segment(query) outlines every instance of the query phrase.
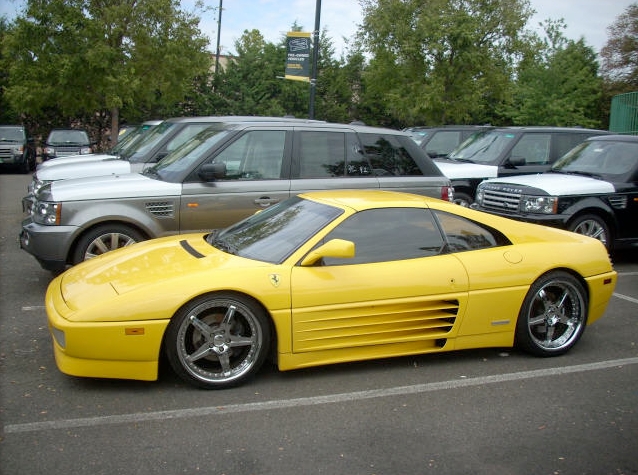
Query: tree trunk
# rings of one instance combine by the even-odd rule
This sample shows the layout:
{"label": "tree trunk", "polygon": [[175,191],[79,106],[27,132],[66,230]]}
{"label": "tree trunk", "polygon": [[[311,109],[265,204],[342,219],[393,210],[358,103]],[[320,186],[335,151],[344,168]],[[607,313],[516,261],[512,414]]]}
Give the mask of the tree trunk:
{"label": "tree trunk", "polygon": [[119,128],[119,108],[113,107],[111,110],[111,148],[118,144]]}

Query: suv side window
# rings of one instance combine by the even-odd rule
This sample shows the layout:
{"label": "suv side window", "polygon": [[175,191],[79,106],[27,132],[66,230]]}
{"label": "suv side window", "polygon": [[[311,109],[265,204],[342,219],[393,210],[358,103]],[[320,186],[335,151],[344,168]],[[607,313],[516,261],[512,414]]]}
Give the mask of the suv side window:
{"label": "suv side window", "polygon": [[279,179],[281,175],[281,170],[284,154],[286,134],[285,130],[256,130],[247,132],[240,137],[223,150],[214,158],[214,162],[222,162],[226,164],[226,180],[248,180]]}
{"label": "suv side window", "polygon": [[591,134],[573,133],[558,133],[553,135],[553,150],[554,148],[553,156],[557,159],[561,157],[577,145],[583,142],[587,137],[591,136]]}
{"label": "suv side window", "polygon": [[426,152],[432,157],[438,157],[446,155],[456,148],[461,141],[461,131],[437,131],[432,137],[425,147]]}
{"label": "suv side window", "polygon": [[344,176],[345,172],[345,133],[339,132],[315,131],[301,131],[296,134],[296,140],[298,140],[299,150],[298,156],[300,169],[299,174],[299,178],[322,178],[340,176]]}
{"label": "suv side window", "polygon": [[512,148],[511,155],[512,159],[524,159],[525,165],[539,165],[549,163],[550,151],[551,134],[535,134],[537,133],[530,134],[529,133],[523,135],[516,145]]}
{"label": "suv side window", "polygon": [[346,259],[336,258],[324,258],[324,265],[345,265],[392,261],[419,258],[439,254],[444,244],[443,238],[437,226],[430,210],[418,208],[387,208],[362,211],[352,216],[327,235],[324,242],[337,238],[354,242],[356,251],[355,257]]}
{"label": "suv side window", "polygon": [[185,125],[183,129],[178,132],[172,139],[168,141],[165,147],[166,152],[170,153],[192,138],[204,129],[208,128],[211,124],[204,124],[191,124]]}
{"label": "suv side window", "polygon": [[381,176],[406,176],[423,175],[422,171],[417,165],[415,160],[401,143],[396,136],[385,134],[360,133],[359,136],[362,143],[365,155],[367,156],[376,175]]}

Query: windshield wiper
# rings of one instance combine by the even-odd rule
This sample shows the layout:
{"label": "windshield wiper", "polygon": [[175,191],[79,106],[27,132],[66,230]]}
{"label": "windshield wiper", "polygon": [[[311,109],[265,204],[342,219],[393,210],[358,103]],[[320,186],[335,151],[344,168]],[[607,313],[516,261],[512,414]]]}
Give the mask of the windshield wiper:
{"label": "windshield wiper", "polygon": [[575,175],[585,176],[597,179],[602,179],[602,175],[597,173],[588,172],[575,170],[570,170],[566,171],[561,171],[560,173],[570,174]]}
{"label": "windshield wiper", "polygon": [[238,251],[238,248],[225,240],[216,237],[212,242],[211,244],[215,247],[229,254],[236,255]]}

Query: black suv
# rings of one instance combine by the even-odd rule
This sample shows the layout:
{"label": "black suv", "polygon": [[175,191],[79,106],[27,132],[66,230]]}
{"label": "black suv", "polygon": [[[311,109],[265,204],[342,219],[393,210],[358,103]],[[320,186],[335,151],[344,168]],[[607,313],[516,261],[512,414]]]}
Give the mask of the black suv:
{"label": "black suv", "polygon": [[405,132],[409,133],[418,145],[425,150],[431,158],[436,158],[445,157],[455,149],[463,142],[472,135],[478,132],[488,130],[490,126],[468,125],[446,125],[444,126],[417,126],[404,129]]}
{"label": "black suv", "polygon": [[514,176],[492,179],[480,184],[477,191],[475,207],[480,210],[520,220],[567,229],[599,239],[611,250],[638,246],[638,150],[638,136],[607,135],[588,139],[565,155],[547,173],[524,176]]}
{"label": "black suv", "polygon": [[64,156],[83,155],[92,153],[92,144],[86,131],[79,129],[53,129],[49,134],[42,151],[42,161]]}
{"label": "black suv", "polygon": [[[504,176],[541,173],[549,169],[554,162],[574,147],[590,137],[610,133],[606,131],[581,128],[553,127],[507,127],[503,128],[492,128],[472,136],[447,156],[447,160],[484,165],[495,167],[494,172],[491,176]],[[477,185],[482,180],[465,179],[456,175],[452,180],[457,201],[463,197],[470,205],[475,195]]]}
{"label": "black suv", "polygon": [[36,166],[36,152],[33,138],[28,136],[24,127],[17,125],[0,125],[0,166],[9,166],[22,172],[27,173],[34,170]]}

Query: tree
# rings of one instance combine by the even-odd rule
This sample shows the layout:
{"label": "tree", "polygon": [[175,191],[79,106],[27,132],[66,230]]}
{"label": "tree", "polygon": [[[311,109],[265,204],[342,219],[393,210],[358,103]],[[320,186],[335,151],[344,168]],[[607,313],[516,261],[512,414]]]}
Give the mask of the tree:
{"label": "tree", "polygon": [[620,15],[614,23],[607,28],[609,39],[601,51],[602,64],[601,73],[616,93],[630,92],[638,90],[638,2],[628,6],[624,13]]}
{"label": "tree", "polygon": [[562,20],[553,21],[549,20],[543,23],[546,35],[545,39],[530,39],[532,47],[519,63],[511,102],[505,114],[513,125],[579,126],[596,128],[600,127],[600,102],[602,91],[602,80],[598,75],[598,65],[596,54],[592,48],[585,45],[583,37],[577,41],[566,39],[561,32],[565,27]]}
{"label": "tree", "polygon": [[481,123],[492,117],[494,107],[506,97],[512,76],[512,66],[514,59],[525,47],[522,36],[523,29],[532,13],[527,0],[360,0],[364,15],[363,22],[358,34],[361,42],[372,57],[364,79],[363,101],[374,116],[396,117],[403,125],[461,123]]}
{"label": "tree", "polygon": [[211,55],[206,50],[207,42],[198,29],[199,18],[193,14],[182,12],[176,0],[27,0],[26,13],[16,18],[14,27],[5,39],[4,52],[7,58],[9,82],[5,95],[15,109],[27,114],[37,115],[54,108],[64,117],[91,116],[110,116],[113,135],[117,137],[119,111],[151,109],[159,104],[166,106],[182,100],[192,86],[193,78],[206,73],[211,66]]}

